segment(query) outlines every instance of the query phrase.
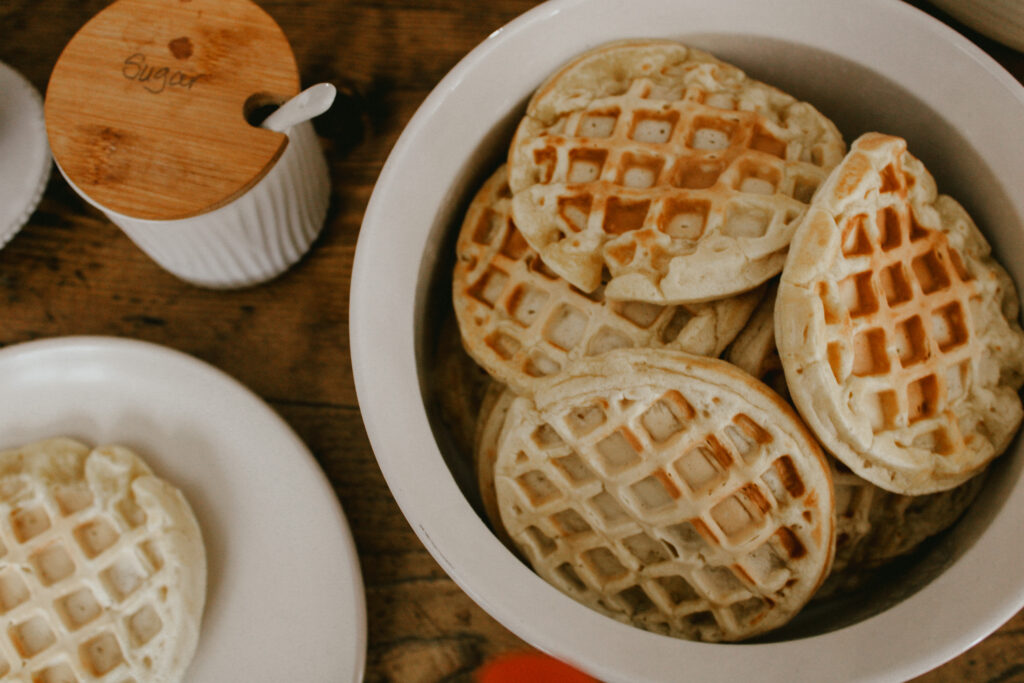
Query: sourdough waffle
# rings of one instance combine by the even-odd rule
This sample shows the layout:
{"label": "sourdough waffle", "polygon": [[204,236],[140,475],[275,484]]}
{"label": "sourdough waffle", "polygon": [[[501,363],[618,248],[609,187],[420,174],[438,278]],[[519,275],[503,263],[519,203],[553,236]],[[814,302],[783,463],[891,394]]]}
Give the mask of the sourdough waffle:
{"label": "sourdough waffle", "polygon": [[584,360],[537,391],[533,399],[519,397],[511,402],[499,440],[495,472],[497,503],[506,530],[540,576],[583,604],[629,624],[679,637],[709,641],[737,641],[782,625],[802,607],[826,575],[834,548],[833,494],[829,471],[819,448],[790,407],[760,383],[723,361],[663,350],[627,349]]}
{"label": "sourdough waffle", "polygon": [[518,227],[549,268],[585,292],[600,287],[604,267],[611,271],[605,294],[609,299],[671,303],[708,301],[747,291],[780,272],[790,238],[818,184],[841,158],[846,147],[835,125],[810,105],[748,77],[737,68],[675,42],[653,40],[612,43],[583,54],[553,75],[532,97],[509,151],[509,181],[513,193],[512,210]]}
{"label": "sourdough waffle", "polygon": [[453,301],[465,349],[492,377],[522,394],[529,394],[540,379],[556,372],[576,358],[622,347],[670,347],[701,355],[717,356],[741,329],[758,301],[759,291],[704,304],[670,306],[606,300],[601,289],[587,295],[547,269],[534,250],[527,245],[511,219],[506,169],[503,165],[482,186],[468,210],[457,243],[457,259],[453,277]]}
{"label": "sourdough waffle", "polygon": [[1005,449],[1022,419],[1022,405],[1017,393],[1024,370],[1024,336],[1017,322],[1018,298],[1007,273],[990,257],[988,244],[961,206],[948,196],[937,196],[934,180],[921,163],[907,152],[905,140],[878,134],[866,134],[853,145],[849,155],[821,187],[792,244],[779,289],[776,307],[776,340],[791,395],[804,418],[824,446],[856,474],[895,493],[920,494],[951,488],[967,480]]}
{"label": "sourdough waffle", "polygon": [[0,679],[26,683],[99,681],[115,683],[130,681],[162,683],[181,680],[196,648],[205,595],[206,561],[198,525],[182,494],[154,475],[134,453],[115,445],[94,449],[69,439],[51,439],[0,453],[0,608],[5,626],[0,637]]}

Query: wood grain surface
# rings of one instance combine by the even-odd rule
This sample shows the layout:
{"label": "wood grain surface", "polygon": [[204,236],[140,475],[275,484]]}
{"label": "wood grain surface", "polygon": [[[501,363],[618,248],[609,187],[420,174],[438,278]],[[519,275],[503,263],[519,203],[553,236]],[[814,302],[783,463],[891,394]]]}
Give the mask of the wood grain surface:
{"label": "wood grain surface", "polygon": [[[0,253],[0,346],[61,335],[94,334],[139,338],[177,348],[221,368],[263,397],[304,439],[327,474],[349,519],[361,560],[368,610],[367,681],[469,681],[481,664],[502,653],[529,650],[528,646],[492,619],[450,580],[421,544],[395,504],[374,459],[359,415],[349,359],[347,305],[354,251],[362,215],[379,171],[402,128],[431,89],[458,60],[496,29],[536,4],[533,0],[259,0],[292,43],[303,86],[331,80],[342,93],[333,109],[315,123],[327,153],[333,184],[332,202],[324,231],[305,259],[274,282],[239,291],[214,292],[186,285],[159,268],[118,229],[76,195],[56,171],[31,222]],[[62,48],[82,24],[106,6],[105,0],[1,0],[0,11],[0,59],[24,74],[42,93]],[[963,655],[919,679],[931,683],[951,681],[1024,681],[1024,611]],[[955,25],[1024,81],[1024,56]]]}
{"label": "wood grain surface", "polygon": [[258,6],[246,0],[122,0],[91,18],[69,41],[52,69],[45,93],[45,113],[52,154],[71,182],[95,202],[117,213],[146,220],[174,220],[198,215],[233,201],[264,177],[289,142],[284,134],[249,125],[246,115],[264,105],[281,103],[299,92],[299,71],[288,39],[277,23]]}

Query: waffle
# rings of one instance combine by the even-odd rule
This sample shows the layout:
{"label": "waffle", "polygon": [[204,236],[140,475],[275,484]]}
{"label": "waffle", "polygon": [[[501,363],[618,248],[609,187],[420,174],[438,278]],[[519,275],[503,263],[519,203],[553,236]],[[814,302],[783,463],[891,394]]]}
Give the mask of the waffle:
{"label": "waffle", "polygon": [[[917,496],[909,496],[886,491],[853,473],[839,461],[829,456],[836,501],[836,552],[831,575],[815,598],[832,593],[831,587],[841,585],[843,590],[851,590],[868,577],[871,571],[896,558],[911,552],[927,539],[951,526],[977,496],[985,479],[984,472],[949,490]],[[775,301],[774,287],[762,301],[749,322],[723,357],[765,382],[785,398],[789,395],[775,346],[772,312]]]}
{"label": "waffle", "polygon": [[457,243],[457,260],[453,276],[453,301],[465,349],[492,377],[521,394],[530,394],[540,379],[558,371],[576,358],[622,347],[671,347],[700,355],[717,356],[741,329],[757,302],[760,291],[710,303],[672,306],[606,300],[601,288],[587,295],[547,269],[511,221],[507,173],[503,165],[484,183],[468,209]]}
{"label": "waffle", "polygon": [[834,548],[833,494],[829,472],[820,449],[790,407],[760,383],[725,362],[667,350],[627,349],[584,360],[537,391],[533,399],[519,397],[511,402],[499,440],[495,471],[497,503],[505,529],[540,576],[583,604],[626,623],[678,637],[708,641],[736,641],[782,625],[804,605],[827,573]]}
{"label": "waffle", "polygon": [[836,504],[837,526],[837,542],[833,573],[854,570],[872,569],[912,551],[928,538],[944,530],[953,524],[976,498],[986,479],[984,472],[951,489],[918,496],[908,496],[889,492],[866,481],[840,465],[833,470]]}
{"label": "waffle", "polygon": [[869,133],[856,141],[846,159],[821,187],[806,218],[794,238],[779,289],[776,307],[776,339],[789,390],[803,417],[825,447],[858,475],[894,493],[923,494],[951,488],[969,479],[1006,448],[1021,420],[1023,407],[1017,393],[1024,370],[1024,336],[1017,322],[1017,295],[1007,274],[989,255],[989,246],[963,208],[948,196],[937,196],[934,180],[921,163],[907,152],[905,140]]}
{"label": "waffle", "polygon": [[144,682],[162,683],[181,680],[195,650],[205,597],[206,563],[199,527],[181,493],[156,477],[134,453],[114,445],[91,450],[73,439],[51,439],[0,453],[0,609],[5,627],[0,635],[0,679],[25,683]]}
{"label": "waffle", "polygon": [[[855,590],[872,577],[877,569],[899,557],[911,553],[924,541],[952,525],[977,496],[985,477],[981,474],[952,489],[919,496],[910,496],[893,493],[878,487],[853,473],[840,462],[829,456],[836,500],[836,551],[831,573],[813,598],[819,600]],[[747,324],[722,357],[768,384],[785,398],[789,396],[774,339],[774,312],[776,287],[772,285]]]}
{"label": "waffle", "polygon": [[808,104],[746,76],[742,71],[705,53],[669,40],[615,42],[585,53],[554,74],[533,96],[509,150],[509,182],[514,195],[511,210],[524,237],[552,270],[585,292],[601,287],[603,268],[611,273],[605,292],[607,298],[665,304],[714,300],[751,289],[781,271],[789,241],[815,189],[842,157],[846,146],[834,124]]}
{"label": "waffle", "polygon": [[473,449],[479,407],[491,381],[489,375],[467,355],[462,343],[460,334],[454,315],[449,315],[442,321],[438,331],[436,348],[430,362],[431,383],[439,417],[446,427],[458,452],[468,458]]}
{"label": "waffle", "polygon": [[480,405],[474,444],[474,461],[477,481],[486,517],[499,538],[510,547],[514,547],[503,527],[497,503],[494,479],[494,464],[496,460],[498,440],[509,408],[516,395],[506,387],[493,381],[488,388]]}
{"label": "waffle", "polygon": [[920,496],[908,496],[889,492],[870,483],[834,461],[833,476],[836,506],[836,552],[831,573],[814,599],[822,599],[856,590],[873,577],[876,571],[897,558],[910,554],[928,539],[952,526],[978,496],[986,480],[985,471],[954,488]]}

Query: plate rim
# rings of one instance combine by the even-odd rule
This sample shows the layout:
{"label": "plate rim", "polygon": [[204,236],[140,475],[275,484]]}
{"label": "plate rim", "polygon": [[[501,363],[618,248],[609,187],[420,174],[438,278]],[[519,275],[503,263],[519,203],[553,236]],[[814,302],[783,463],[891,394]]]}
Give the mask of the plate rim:
{"label": "plate rim", "polygon": [[[43,99],[33,84],[20,72],[8,63],[0,61],[0,84],[10,85],[10,91],[4,94],[11,97],[17,112],[15,122],[19,124],[21,133],[26,135],[26,144],[32,145],[28,180],[33,183],[33,191],[21,196],[7,216],[7,221],[0,213],[0,249],[12,239],[26,224],[39,205],[52,174],[53,164],[45,125]],[[15,163],[22,163],[26,160],[15,160]]]}
{"label": "plate rim", "polygon": [[[128,337],[109,335],[62,335],[20,342],[0,347],[0,373],[10,365],[24,362],[34,354],[41,354],[41,358],[78,354],[101,367],[111,361],[103,355],[132,353],[155,360],[186,367],[208,378],[230,392],[245,409],[259,411],[258,419],[294,445],[295,451],[276,456],[287,459],[296,458],[303,463],[304,477],[309,485],[304,490],[316,494],[332,518],[332,533],[337,536],[338,548],[344,556],[341,560],[351,579],[343,583],[352,604],[331,611],[344,617],[342,621],[352,628],[354,638],[351,647],[351,666],[347,663],[348,653],[340,660],[341,671],[351,670],[351,681],[362,681],[366,666],[368,633],[365,591],[360,560],[348,520],[330,481],[306,444],[290,425],[264,400],[240,381],[221,369],[186,352],[159,343]],[[333,652],[345,652],[342,647]]]}

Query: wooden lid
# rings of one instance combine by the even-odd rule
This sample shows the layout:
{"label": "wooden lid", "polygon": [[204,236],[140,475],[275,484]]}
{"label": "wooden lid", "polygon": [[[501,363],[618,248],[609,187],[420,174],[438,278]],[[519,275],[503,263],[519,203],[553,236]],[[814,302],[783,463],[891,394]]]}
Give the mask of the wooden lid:
{"label": "wooden lid", "polygon": [[285,135],[249,125],[245,115],[257,106],[284,101],[299,92],[300,83],[295,59],[286,37],[272,18],[249,0],[118,0],[89,21],[67,44],[52,73],[46,94],[45,115],[51,149],[59,166],[76,187],[103,207],[134,218],[165,220],[185,218],[212,210],[240,196],[266,174],[288,143]]}

